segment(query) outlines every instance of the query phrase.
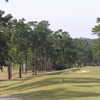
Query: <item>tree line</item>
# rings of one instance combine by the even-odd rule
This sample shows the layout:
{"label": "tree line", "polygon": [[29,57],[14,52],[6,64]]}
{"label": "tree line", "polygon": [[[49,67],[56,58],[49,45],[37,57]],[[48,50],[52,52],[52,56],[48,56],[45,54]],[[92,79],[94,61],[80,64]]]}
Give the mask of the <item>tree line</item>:
{"label": "tree line", "polygon": [[[97,53],[97,47],[100,47],[100,46],[95,45],[98,43],[96,43],[98,39],[94,40],[88,39],[79,38],[81,39],[73,39],[68,32],[64,31],[61,29],[54,31],[48,27],[50,26],[49,21],[43,20],[39,22],[37,21],[31,21],[27,22],[24,18],[20,19],[16,19],[10,14],[5,14],[5,12],[0,10],[0,67],[2,71],[3,69],[2,65],[3,66],[7,66],[8,70],[8,79],[11,79],[12,77],[12,69],[16,64],[19,70],[19,76],[21,79],[23,70],[26,74],[28,71],[28,70],[32,71],[33,75],[37,75],[39,71],[40,72],[51,71],[53,70],[53,66],[62,65],[69,67],[81,66],[97,64],[99,63],[99,59],[98,54],[99,56],[99,49]],[[97,32],[99,26],[95,26],[97,27],[93,28],[93,32]]]}

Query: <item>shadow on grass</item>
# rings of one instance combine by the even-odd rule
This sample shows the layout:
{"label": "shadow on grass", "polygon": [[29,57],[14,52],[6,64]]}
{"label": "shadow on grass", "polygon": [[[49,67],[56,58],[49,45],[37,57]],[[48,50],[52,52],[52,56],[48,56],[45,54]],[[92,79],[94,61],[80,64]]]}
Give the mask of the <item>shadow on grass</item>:
{"label": "shadow on grass", "polygon": [[[95,83],[100,83],[100,79],[94,78],[68,78],[58,77],[54,76],[53,78],[49,78],[41,80],[34,82],[21,84],[17,83],[14,83],[19,85],[17,86],[10,87],[9,85],[9,88],[8,88],[3,91],[15,90],[19,90],[20,91],[24,90],[33,89],[45,86],[55,85],[58,84],[58,85],[65,84],[72,84],[76,86],[82,87],[86,87],[91,86],[89,87],[93,86],[97,86],[95,85],[82,85],[85,83],[91,83],[89,84],[93,83],[97,84]],[[76,85],[79,84],[81,85]],[[23,83],[22,81],[21,83]]]}
{"label": "shadow on grass", "polygon": [[[12,79],[9,81],[16,81],[25,80],[29,80],[33,78],[34,77],[30,77],[28,78],[23,78],[19,79],[21,78]],[[0,79],[1,82],[8,81],[10,80],[8,79]]]}
{"label": "shadow on grass", "polygon": [[74,98],[81,98],[86,97],[84,98],[91,97],[99,97],[100,95],[99,93],[89,92],[82,92],[65,90],[61,88],[57,88],[59,89],[47,90],[42,90],[28,93],[17,95],[15,96],[19,96],[24,98],[24,100],[67,100],[71,99],[72,100]]}
{"label": "shadow on grass", "polygon": [[[14,79],[9,81],[8,79],[5,79],[5,80],[0,80],[0,84],[2,84],[0,85],[0,88],[3,88],[4,91],[8,89],[8,90],[11,90],[11,86],[16,86],[16,85],[22,84],[24,82],[31,79],[31,78],[26,78],[26,79]],[[8,88],[6,89],[6,88]],[[6,83],[7,83],[7,84]],[[8,84],[9,83],[9,84]]]}

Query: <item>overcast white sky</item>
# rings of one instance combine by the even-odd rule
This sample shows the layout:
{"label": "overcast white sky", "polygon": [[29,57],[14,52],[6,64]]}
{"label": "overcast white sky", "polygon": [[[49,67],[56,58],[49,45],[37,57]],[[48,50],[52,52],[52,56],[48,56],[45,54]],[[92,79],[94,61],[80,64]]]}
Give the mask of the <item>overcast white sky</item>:
{"label": "overcast white sky", "polygon": [[34,20],[32,21],[38,20],[36,21],[44,20],[48,20],[51,25],[51,27],[53,30],[62,29],[65,31],[68,31],[72,37],[81,37],[94,38],[97,36],[91,35],[91,30],[96,24],[96,18],[99,17],[100,17],[100,0],[10,0],[10,2],[9,3],[5,3],[4,0],[0,0],[0,9],[5,11],[7,13],[11,13],[14,17],[19,19],[20,18],[25,18],[27,20]]}

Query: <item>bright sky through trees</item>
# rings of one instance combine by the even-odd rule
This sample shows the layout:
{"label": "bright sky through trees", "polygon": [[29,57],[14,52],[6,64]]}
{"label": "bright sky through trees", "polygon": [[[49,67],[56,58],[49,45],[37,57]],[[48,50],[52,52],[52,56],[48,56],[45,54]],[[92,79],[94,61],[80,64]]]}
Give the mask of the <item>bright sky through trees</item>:
{"label": "bright sky through trees", "polygon": [[95,38],[95,36],[94,35],[90,35],[92,34],[91,32],[92,28],[96,23],[96,18],[100,16],[99,9],[100,11],[100,0],[10,0],[9,4],[8,2],[7,4],[4,0],[0,0],[0,9],[4,10],[7,13],[11,13],[14,17],[18,18],[22,18],[23,17],[28,20],[48,20],[50,22],[52,30],[53,29],[59,29],[59,28],[64,30],[70,32],[71,36],[74,37],[82,37]]}

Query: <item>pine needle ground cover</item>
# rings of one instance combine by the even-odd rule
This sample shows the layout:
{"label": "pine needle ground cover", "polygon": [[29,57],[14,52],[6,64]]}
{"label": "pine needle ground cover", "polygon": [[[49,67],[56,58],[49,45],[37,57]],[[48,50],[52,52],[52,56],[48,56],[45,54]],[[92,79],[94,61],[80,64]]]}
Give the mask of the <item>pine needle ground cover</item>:
{"label": "pine needle ground cover", "polygon": [[0,96],[10,96],[19,97],[23,99],[24,100],[100,100],[100,67],[85,67],[80,69],[84,72],[74,72],[66,73],[68,72],[60,73],[59,73],[55,75],[49,75],[38,77],[29,78],[23,79],[15,79],[10,81],[6,80],[0,80]]}

